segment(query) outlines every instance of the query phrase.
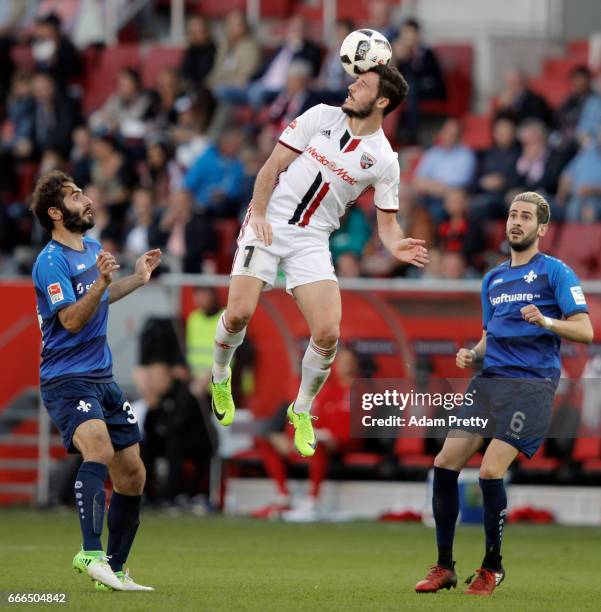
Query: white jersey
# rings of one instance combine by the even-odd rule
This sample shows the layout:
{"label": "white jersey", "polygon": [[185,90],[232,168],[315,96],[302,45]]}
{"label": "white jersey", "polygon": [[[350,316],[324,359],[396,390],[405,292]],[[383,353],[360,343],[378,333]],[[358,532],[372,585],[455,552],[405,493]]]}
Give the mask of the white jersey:
{"label": "white jersey", "polygon": [[394,212],[399,208],[398,200],[400,177],[398,156],[393,150],[381,129],[367,136],[357,137],[352,134],[348,125],[348,118],[340,108],[319,104],[307,111],[290,123],[281,135],[279,143],[300,154],[279,177],[267,207],[267,220],[271,223],[280,224],[284,223],[331,232],[339,227],[339,220],[347,208],[355,202],[363,192],[372,187],[375,191],[374,199],[377,209]]}

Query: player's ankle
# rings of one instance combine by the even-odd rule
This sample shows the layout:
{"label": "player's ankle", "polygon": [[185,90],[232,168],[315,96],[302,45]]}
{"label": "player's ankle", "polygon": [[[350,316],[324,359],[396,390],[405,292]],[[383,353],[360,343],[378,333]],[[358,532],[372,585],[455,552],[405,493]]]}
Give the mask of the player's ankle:
{"label": "player's ankle", "polygon": [[212,369],[212,376],[213,382],[218,383],[224,382],[228,378],[229,374],[229,370],[227,367],[223,368],[214,365]]}

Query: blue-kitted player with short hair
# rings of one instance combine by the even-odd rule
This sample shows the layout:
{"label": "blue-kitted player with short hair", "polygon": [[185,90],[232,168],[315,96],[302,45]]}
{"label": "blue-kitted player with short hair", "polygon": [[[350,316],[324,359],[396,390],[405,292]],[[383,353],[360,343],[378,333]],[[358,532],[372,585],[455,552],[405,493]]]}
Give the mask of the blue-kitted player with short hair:
{"label": "blue-kitted player with short hair", "polygon": [[468,392],[474,393],[475,402],[470,406],[463,404],[459,417],[483,417],[489,419],[486,429],[469,428],[450,432],[434,462],[433,505],[439,558],[424,580],[418,582],[415,588],[420,593],[455,587],[457,582],[452,551],[455,527],[459,510],[458,475],[470,458],[490,439],[481,463],[480,480],[484,506],[485,556],[465,594],[490,595],[506,575],[501,562],[501,543],[507,503],[503,477],[520,451],[530,459],[542,444],[551,420],[553,398],[560,374],[560,338],[588,344],[593,340],[593,332],[580,282],[572,270],[559,260],[538,251],[539,238],[545,235],[550,218],[549,205],[543,197],[533,191],[516,195],[510,207],[505,234],[511,249],[511,258],[488,272],[482,284],[483,336],[473,349],[460,348],[456,358],[459,368],[468,368],[474,361],[483,359],[483,372],[472,380]]}
{"label": "blue-kitted player with short hair", "polygon": [[[139,451],[140,434],[135,416],[123,393],[113,379],[111,352],[107,342],[108,305],[122,298],[148,282],[154,269],[160,264],[160,250],[150,250],[137,260],[134,274],[113,282],[113,274],[119,267],[114,257],[103,250],[98,242],[83,235],[95,225],[93,203],[66,173],[54,171],[42,177],[37,183],[32,200],[32,211],[52,238],[37,257],[32,273],[43,342],[40,381],[42,399],[69,452],[81,453],[83,461],[76,478],[75,494],[83,542],[82,550],[73,559],[73,568],[92,577],[99,589],[147,591],[154,589],[136,584],[123,568],[139,526],[140,501],[145,481],[145,471]],[[109,473],[113,484],[113,492],[108,513],[108,545],[106,555],[101,544],[105,506],[104,482]]]}

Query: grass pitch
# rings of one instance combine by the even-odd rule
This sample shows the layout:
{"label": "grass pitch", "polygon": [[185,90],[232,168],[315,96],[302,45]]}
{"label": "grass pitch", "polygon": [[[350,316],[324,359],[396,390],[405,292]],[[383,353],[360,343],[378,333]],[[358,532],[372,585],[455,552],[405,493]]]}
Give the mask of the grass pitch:
{"label": "grass pitch", "polygon": [[367,522],[298,525],[212,517],[201,519],[191,517],[171,518],[156,514],[145,513],[129,564],[134,579],[157,588],[155,593],[96,593],[89,579],[69,569],[80,540],[75,511],[67,513],[2,510],[0,514],[0,592],[68,592],[70,609],[85,610],[196,611],[268,611],[309,610],[313,611],[454,610],[579,611],[601,609],[601,584],[599,568],[601,556],[601,529],[546,526],[510,526],[506,529],[504,551],[508,578],[490,599],[462,596],[463,581],[480,563],[484,538],[480,528],[459,528],[455,547],[460,584],[457,589],[432,595],[416,595],[412,589],[434,559],[434,532],[420,525],[382,524]]}

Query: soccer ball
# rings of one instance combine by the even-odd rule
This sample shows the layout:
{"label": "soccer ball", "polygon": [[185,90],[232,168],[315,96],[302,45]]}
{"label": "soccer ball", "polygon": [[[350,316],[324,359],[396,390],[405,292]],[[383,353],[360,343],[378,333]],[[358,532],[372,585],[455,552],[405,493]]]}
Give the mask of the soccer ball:
{"label": "soccer ball", "polygon": [[343,67],[347,73],[354,77],[364,72],[377,65],[384,65],[388,64],[391,58],[392,54],[391,46],[387,39],[380,33],[371,29],[361,29],[352,32],[345,38],[341,46],[340,53],[340,59]]}

